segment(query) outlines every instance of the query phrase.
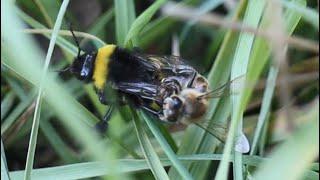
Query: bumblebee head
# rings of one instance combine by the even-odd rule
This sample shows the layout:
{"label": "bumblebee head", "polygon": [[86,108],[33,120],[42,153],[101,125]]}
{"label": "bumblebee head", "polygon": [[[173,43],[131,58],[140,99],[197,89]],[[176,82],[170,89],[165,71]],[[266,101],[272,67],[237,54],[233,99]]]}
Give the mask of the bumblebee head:
{"label": "bumblebee head", "polygon": [[72,29],[71,23],[70,25],[70,31],[76,44],[78,48],[78,52],[76,57],[74,59],[73,63],[68,67],[62,70],[59,70],[60,73],[69,72],[73,75],[78,79],[85,82],[89,82],[93,80],[92,76],[93,78],[94,65],[97,53],[96,52],[86,53],[80,55],[81,51],[81,49],[78,41]]}
{"label": "bumblebee head", "polygon": [[94,64],[96,57],[96,53],[84,53],[86,54],[79,55],[75,58],[73,62],[69,68],[69,71],[78,79],[85,82],[89,82],[92,81],[93,72],[94,68]]}

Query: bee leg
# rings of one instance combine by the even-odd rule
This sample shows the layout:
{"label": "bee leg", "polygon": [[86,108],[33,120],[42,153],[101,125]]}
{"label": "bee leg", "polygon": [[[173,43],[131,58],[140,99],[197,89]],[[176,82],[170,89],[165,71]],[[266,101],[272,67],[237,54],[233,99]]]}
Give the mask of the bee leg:
{"label": "bee leg", "polygon": [[98,91],[97,93],[99,100],[101,104],[107,105],[110,104],[106,101],[105,94],[103,91]]}
{"label": "bee leg", "polygon": [[103,134],[107,131],[108,127],[108,121],[110,120],[113,110],[113,106],[110,106],[103,118],[102,120],[95,125],[96,130],[100,133]]}
{"label": "bee leg", "polygon": [[158,118],[161,113],[161,111],[156,111],[149,108],[145,106],[141,106],[141,108],[156,116],[157,116]]}

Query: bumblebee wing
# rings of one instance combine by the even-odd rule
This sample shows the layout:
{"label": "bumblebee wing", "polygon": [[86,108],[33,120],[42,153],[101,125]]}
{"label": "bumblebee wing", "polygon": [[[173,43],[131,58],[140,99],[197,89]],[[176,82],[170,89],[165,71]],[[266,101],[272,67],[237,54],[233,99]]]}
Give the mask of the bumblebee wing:
{"label": "bumblebee wing", "polygon": [[158,87],[157,85],[141,82],[136,82],[138,83],[132,82],[121,82],[116,85],[118,90],[119,90],[124,93],[129,94],[131,94],[143,99],[148,99],[153,100],[156,98],[157,94],[158,90],[157,92]]}

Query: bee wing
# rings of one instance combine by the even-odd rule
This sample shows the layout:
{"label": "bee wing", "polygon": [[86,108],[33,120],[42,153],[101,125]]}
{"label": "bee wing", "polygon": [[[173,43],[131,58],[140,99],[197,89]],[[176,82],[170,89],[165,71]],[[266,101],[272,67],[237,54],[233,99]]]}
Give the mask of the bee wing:
{"label": "bee wing", "polygon": [[241,85],[241,84],[244,80],[245,75],[242,75],[222,85],[215,89],[204,94],[198,97],[201,98],[217,98],[225,96],[229,96],[231,93],[233,94],[238,92],[230,92],[231,87],[234,87],[234,89],[238,89],[242,87],[237,87],[237,85]]}
{"label": "bee wing", "polygon": [[195,122],[194,124],[201,128],[219,140],[220,142],[225,143],[226,139],[226,130],[223,128],[216,127],[212,126],[212,127],[205,124],[206,123]]}
{"label": "bee wing", "polygon": [[[220,142],[225,143],[227,136],[227,129],[225,126],[218,124],[212,124],[210,127],[209,124],[206,122],[195,122],[196,125],[212,135],[217,138]],[[234,150],[241,153],[245,153],[249,152],[250,148],[250,145],[248,140],[246,136],[245,136],[242,132],[240,136],[236,137]]]}
{"label": "bee wing", "polygon": [[116,85],[116,86],[118,90],[125,93],[134,95],[141,98],[146,99],[155,100],[155,99],[157,95],[157,90],[158,86],[156,85],[142,82],[134,83],[125,82],[121,82]]}

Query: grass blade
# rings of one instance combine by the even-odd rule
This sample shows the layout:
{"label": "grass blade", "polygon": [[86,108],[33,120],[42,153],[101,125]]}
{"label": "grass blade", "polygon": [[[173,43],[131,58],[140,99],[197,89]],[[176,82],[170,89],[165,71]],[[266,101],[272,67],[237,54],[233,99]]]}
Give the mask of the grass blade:
{"label": "grass blade", "polygon": [[272,66],[269,71],[267,82],[268,85],[264,93],[263,97],[262,104],[258,120],[256,129],[255,130],[254,136],[250,153],[250,155],[254,155],[256,153],[258,145],[258,142],[261,136],[263,128],[267,120],[268,115],[270,108],[274,90],[275,88],[276,81],[278,72],[278,68]]}
{"label": "grass blade", "polygon": [[150,168],[156,180],[157,179],[169,179],[169,178],[161,163],[161,162],[157,155],[148,138],[144,130],[141,126],[141,122],[139,121],[136,113],[134,112],[133,111],[134,115],[134,118],[133,118],[136,131],[138,138],[139,141],[145,157]]}
{"label": "grass blade", "polygon": [[[303,118],[307,123],[303,126],[298,129],[289,139],[274,150],[270,155],[271,160],[264,162],[258,170],[254,175],[254,179],[299,179],[303,174],[307,168],[309,168],[311,162],[318,156],[319,152],[319,103],[317,98],[314,106],[307,112]],[[303,158],[300,156],[303,155]]]}
{"label": "grass blade", "polygon": [[[102,162],[86,162],[84,163],[79,163],[67,165],[44,168],[35,169],[32,173],[32,177],[35,179],[77,179],[90,178],[109,174],[111,172],[105,171],[108,167]],[[146,159],[120,159],[119,164],[122,173],[137,172],[144,170],[148,170],[150,167]],[[178,159],[183,162],[187,161],[192,162],[214,160],[218,161],[222,159],[222,154],[197,154],[195,155],[188,155],[178,156]],[[258,156],[254,156],[244,155],[243,158],[244,164],[252,166],[257,166],[263,163],[271,160],[268,158],[263,158]],[[23,171],[14,171],[9,173],[12,179],[21,179],[23,176]],[[305,177],[316,177],[317,173],[313,171],[307,170],[305,173]],[[162,158],[161,161],[163,166],[170,166],[171,164],[170,159]],[[230,158],[230,162],[234,161]]]}
{"label": "grass blade", "polygon": [[133,0],[128,0],[122,1],[114,0],[115,14],[116,30],[116,34],[117,44],[120,46],[124,46],[125,44],[125,39],[131,25],[135,18],[134,7],[134,5]]}
{"label": "grass blade", "polygon": [[[111,172],[110,177],[116,179],[119,172],[116,159],[114,160],[115,156],[113,147],[105,148],[100,143],[99,145],[97,135],[93,133],[89,126],[82,122],[88,122],[88,124],[95,119],[94,116],[89,117],[87,111],[89,111],[78,104],[68,92],[65,87],[63,87],[56,82],[52,73],[48,73],[44,91],[46,92],[44,97],[53,110],[59,118],[58,118],[68,129],[72,136],[80,142],[80,144],[88,148],[89,152],[89,158],[101,160],[108,165]],[[39,78],[41,75],[42,69],[37,59],[44,59],[32,40],[27,36],[16,29],[22,29],[22,22],[15,16],[13,7],[8,4],[5,4],[6,14],[1,17],[5,19],[0,22],[13,22],[2,27],[2,38],[6,39],[5,43],[4,50],[8,52],[11,58],[2,63],[9,65],[11,69],[12,69],[23,77],[31,82],[39,82]],[[17,48],[20,50],[20,53],[14,53],[11,51]],[[25,42],[29,46],[24,46],[21,41]],[[38,83],[34,85],[39,85]]]}
{"label": "grass blade", "polygon": [[6,159],[4,148],[3,143],[1,138],[1,179],[8,180],[10,179],[9,172]]}
{"label": "grass blade", "polygon": [[28,96],[25,100],[22,100],[16,107],[8,116],[1,125],[1,135],[3,135],[14,123],[23,112],[26,108],[30,106],[34,100],[35,96],[35,92],[34,94],[33,92],[29,94],[29,98]]}
{"label": "grass blade", "polygon": [[45,63],[41,77],[37,99],[35,109],[33,121],[28,150],[26,164],[26,169],[24,179],[26,180],[31,179],[31,172],[33,167],[35,151],[37,142],[37,138],[40,120],[41,104],[43,92],[43,88],[46,77],[46,75],[50,62],[54,47],[56,39],[57,39],[58,33],[62,23],[63,17],[67,8],[69,1],[70,0],[64,0],[59,11],[54,27],[51,39],[50,40],[49,46],[45,60]]}
{"label": "grass blade", "polygon": [[132,24],[125,38],[125,42],[124,43],[125,47],[129,47],[129,43],[132,39],[133,38],[138,36],[138,35],[149,21],[150,21],[152,17],[155,13],[166,1],[167,0],[157,0],[146,10],[141,14],[137,18]]}
{"label": "grass blade", "polygon": [[[267,62],[270,57],[271,53],[271,49],[267,41],[260,37],[257,37],[250,57],[250,62],[247,77],[247,81],[253,84],[256,82],[263,71],[263,69],[267,63]],[[288,35],[292,34],[301,18],[301,15],[295,11],[288,9],[284,12],[283,16],[283,18],[287,32]],[[254,85],[253,87],[248,87],[244,93],[244,99],[246,105],[249,101],[253,90]],[[261,21],[261,28],[265,29],[269,26],[270,22],[270,18],[269,20],[265,15]],[[306,6],[306,0],[295,0],[293,1],[301,6]]]}
{"label": "grass blade", "polygon": [[[224,157],[220,163],[216,177],[218,179],[227,179],[228,173],[228,161],[230,154],[232,150],[232,146],[234,139],[234,135],[239,136],[243,133],[242,130],[243,103],[241,100],[242,97],[240,92],[239,95],[233,95],[232,98],[232,118],[227,140],[224,149]],[[233,62],[231,74],[231,79],[235,79],[247,73],[247,69],[251,50],[253,45],[254,35],[245,33],[241,33],[240,35]],[[260,19],[262,15],[265,5],[265,1],[249,1],[247,7],[243,23],[255,28],[258,27]],[[243,179],[242,160],[242,154],[238,152],[235,152],[234,177],[238,179]],[[231,89],[235,89],[238,87],[231,87]]]}
{"label": "grass blade", "polygon": [[318,12],[307,7],[302,6],[299,4],[293,1],[282,0],[279,2],[281,2],[283,6],[291,10],[296,11],[296,13],[297,13],[301,14],[302,18],[306,20],[306,21],[310,23],[316,28],[319,30],[319,16]]}
{"label": "grass blade", "polygon": [[166,154],[172,163],[173,165],[183,178],[184,179],[193,179],[191,175],[189,173],[181,163],[176,156],[174,152],[163,136],[160,131],[154,123],[154,122],[147,117],[146,117],[144,113],[140,112],[139,114],[146,122],[153,134],[156,138],[160,145],[163,149]]}
{"label": "grass blade", "polygon": [[1,102],[1,123],[3,119],[5,117],[12,106],[13,104],[13,102],[15,98],[15,94],[13,92],[9,92],[9,93],[5,95],[5,96]]}
{"label": "grass blade", "polygon": [[[209,73],[208,78],[211,88],[218,87],[222,84],[226,83],[229,79],[230,72],[232,61],[233,56],[236,45],[238,39],[239,33],[229,30],[226,34],[222,43],[221,47],[213,65]],[[185,133],[181,144],[179,148],[178,154],[191,154],[212,152],[213,153],[219,145],[220,143],[217,139],[203,130],[195,126],[190,126]],[[225,110],[230,107],[229,103],[228,98],[222,98],[220,99],[215,99],[211,100],[208,110],[207,114],[204,119],[210,120],[210,126],[214,123],[219,123],[224,124],[227,120],[228,113],[231,110]],[[206,178],[206,173],[210,166],[210,162],[200,162],[202,163],[188,164],[187,168],[191,170],[190,171],[195,179],[202,179]],[[231,20],[238,20],[242,15],[244,11],[246,3],[243,1],[239,5],[234,16]],[[175,169],[171,168],[169,174],[172,179],[178,179],[179,177]]]}

